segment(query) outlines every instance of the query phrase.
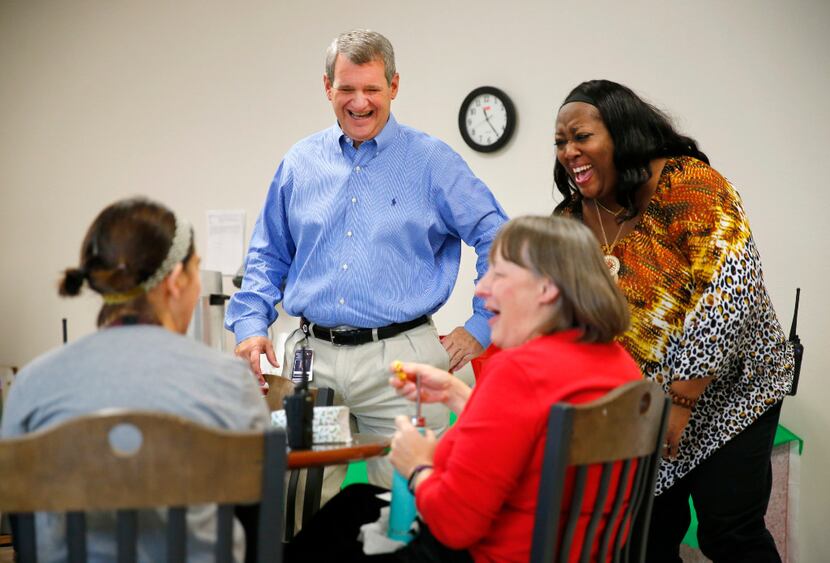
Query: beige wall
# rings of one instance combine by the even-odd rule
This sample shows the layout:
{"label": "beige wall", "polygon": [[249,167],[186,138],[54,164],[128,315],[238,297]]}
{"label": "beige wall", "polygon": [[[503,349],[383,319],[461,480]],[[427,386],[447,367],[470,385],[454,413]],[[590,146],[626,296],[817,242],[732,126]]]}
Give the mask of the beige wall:
{"label": "beige wall", "polygon": [[[763,258],[768,286],[784,322],[789,323],[794,287],[803,287],[801,330],[808,352],[799,397],[785,401],[782,421],[805,438],[799,536],[803,561],[825,561],[830,554],[826,522],[830,390],[820,381],[830,353],[822,341],[830,314],[827,210],[830,202],[824,180],[829,119],[827,107],[830,4],[822,0],[785,2],[765,0],[539,2],[447,1],[395,2],[271,1],[5,1],[0,2],[0,252],[3,261],[0,279],[0,363],[21,365],[60,342],[60,319],[68,316],[72,340],[93,330],[95,299],[58,300],[54,284],[61,269],[74,264],[85,227],[105,203],[130,194],[144,194],[160,199],[193,219],[203,247],[206,209],[245,208],[251,226],[278,161],[293,142],[333,122],[321,88],[323,49],[337,32],[362,25],[387,33],[396,47],[402,88],[393,108],[399,120],[441,137],[454,146],[491,187],[510,215],[551,210],[552,130],[555,111],[568,89],[586,78],[605,77],[624,82],[671,112],[742,192]],[[491,157],[472,153],[462,142],[455,125],[458,105],[469,90],[484,83],[501,87],[513,97],[521,119],[512,144]],[[446,331],[468,315],[473,263],[469,253],[453,299],[436,318]]]}

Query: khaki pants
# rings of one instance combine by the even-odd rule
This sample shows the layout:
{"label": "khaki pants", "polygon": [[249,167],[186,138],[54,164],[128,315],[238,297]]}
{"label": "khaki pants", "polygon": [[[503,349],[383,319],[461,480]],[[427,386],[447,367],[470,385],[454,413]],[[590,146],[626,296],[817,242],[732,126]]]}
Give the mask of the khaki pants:
{"label": "khaki pants", "polygon": [[[334,405],[348,405],[351,415],[351,428],[353,432],[390,436],[395,432],[394,418],[399,415],[414,416],[416,404],[399,396],[389,384],[389,365],[396,360],[425,363],[447,370],[449,362],[448,355],[440,342],[434,325],[430,322],[390,338],[357,346],[336,345],[313,337],[306,337],[300,329],[295,330],[286,341],[283,376],[290,377],[293,366],[294,351],[304,344],[314,351],[312,387],[331,387],[334,391]],[[386,457],[367,459],[367,471],[370,483],[390,489],[393,469]],[[422,410],[427,426],[439,435],[448,427],[449,411],[444,405],[424,404]],[[321,506],[338,492],[346,473],[346,465],[325,468]],[[298,513],[295,522],[302,521]]]}

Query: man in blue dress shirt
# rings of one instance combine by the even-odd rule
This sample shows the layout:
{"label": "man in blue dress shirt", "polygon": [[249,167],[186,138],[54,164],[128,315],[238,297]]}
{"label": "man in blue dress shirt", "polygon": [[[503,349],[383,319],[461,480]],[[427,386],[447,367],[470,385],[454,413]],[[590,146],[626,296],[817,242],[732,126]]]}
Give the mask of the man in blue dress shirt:
{"label": "man in blue dress shirt", "polygon": [[[473,315],[440,342],[430,316],[448,300],[458,274],[462,240],[476,249],[478,277],[486,272],[488,250],[506,215],[485,184],[474,175],[460,156],[440,140],[398,123],[389,111],[399,85],[392,46],[384,36],[364,29],[341,34],[328,49],[323,83],[338,123],[297,143],[286,154],[275,175],[251,238],[242,288],[230,299],[225,326],[236,334],[236,354],[249,361],[253,370],[260,374],[259,357],[263,352],[274,366],[279,366],[266,330],[277,317],[275,306],[281,300],[287,313],[301,318],[301,327],[287,341],[283,374],[290,377],[295,352],[302,344],[313,351],[313,385],[334,388],[336,404],[348,405],[358,432],[392,435],[395,415],[412,413],[411,403],[397,396],[388,384],[388,365],[395,360],[428,362],[442,368],[460,368],[490,344],[489,315],[480,299],[473,299]],[[439,432],[447,425],[447,411],[438,405],[424,405],[427,425]],[[392,477],[389,464],[379,460],[368,465],[370,482],[388,486]],[[324,496],[336,490],[328,484]]]}

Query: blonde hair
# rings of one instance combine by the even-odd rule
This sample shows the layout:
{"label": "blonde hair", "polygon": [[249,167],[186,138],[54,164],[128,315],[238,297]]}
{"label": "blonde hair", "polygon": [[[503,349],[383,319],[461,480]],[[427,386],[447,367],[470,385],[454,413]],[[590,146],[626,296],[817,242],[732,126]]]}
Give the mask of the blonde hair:
{"label": "blonde hair", "polygon": [[600,252],[598,243],[590,230],[578,221],[564,217],[523,216],[509,221],[499,232],[490,250],[490,261],[497,255],[552,281],[560,289],[560,295],[554,305],[554,312],[546,328],[548,333],[574,328],[582,330],[581,342],[607,342],[624,333],[629,328],[630,318],[627,301],[611,276]]}

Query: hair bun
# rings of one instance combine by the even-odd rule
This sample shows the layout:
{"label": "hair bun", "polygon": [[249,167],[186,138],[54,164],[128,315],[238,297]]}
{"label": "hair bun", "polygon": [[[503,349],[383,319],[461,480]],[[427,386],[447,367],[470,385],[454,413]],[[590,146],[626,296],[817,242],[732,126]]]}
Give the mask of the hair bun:
{"label": "hair bun", "polygon": [[78,268],[70,268],[65,270],[63,279],[60,281],[59,294],[63,296],[75,296],[79,294],[87,275],[86,271]]}

